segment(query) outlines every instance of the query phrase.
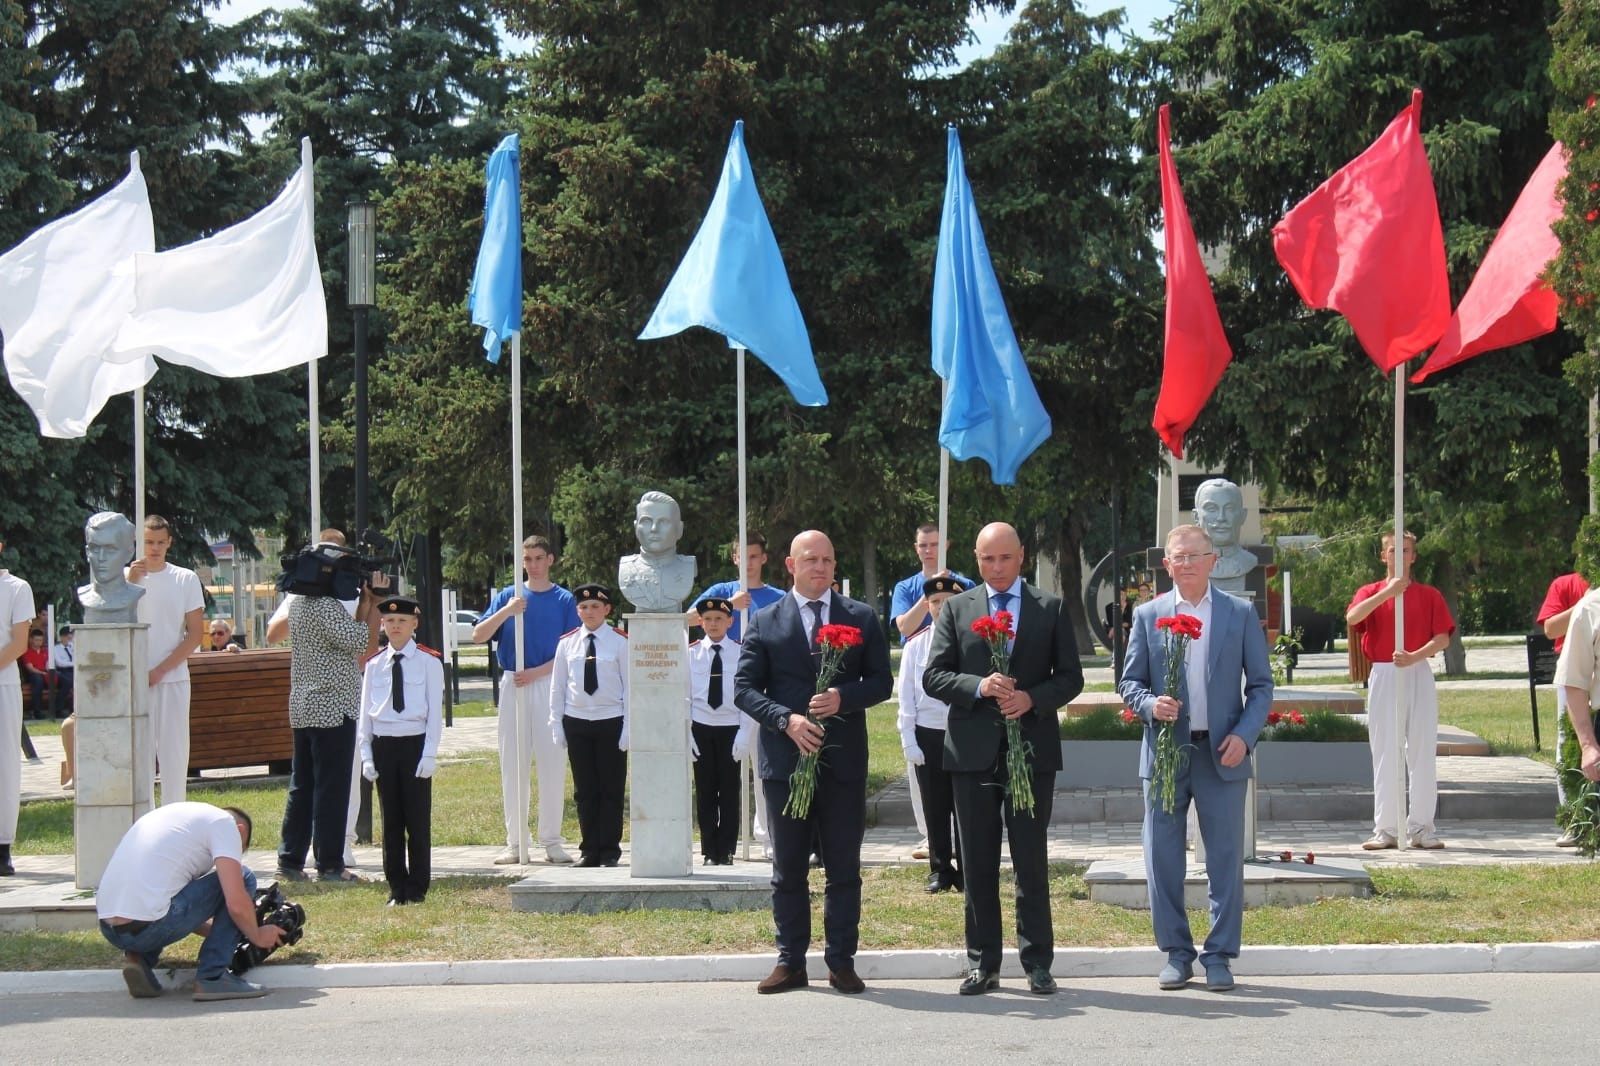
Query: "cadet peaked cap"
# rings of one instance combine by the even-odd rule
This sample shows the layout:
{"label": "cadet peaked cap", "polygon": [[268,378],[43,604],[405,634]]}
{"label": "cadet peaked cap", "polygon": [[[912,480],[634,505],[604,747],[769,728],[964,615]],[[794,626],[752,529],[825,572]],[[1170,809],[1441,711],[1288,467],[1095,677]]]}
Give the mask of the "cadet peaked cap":
{"label": "cadet peaked cap", "polygon": [[731,616],[735,613],[734,608],[730,599],[717,597],[709,597],[700,601],[697,605],[697,610],[703,613],[708,610],[722,612]]}
{"label": "cadet peaked cap", "polygon": [[422,612],[420,604],[414,598],[403,596],[391,596],[380,601],[377,606],[379,613],[383,615],[396,614],[421,618]]}
{"label": "cadet peaked cap", "polygon": [[923,584],[923,593],[924,597],[938,594],[949,594],[962,591],[959,581],[951,576],[936,576],[925,580]]}
{"label": "cadet peaked cap", "polygon": [[609,605],[611,604],[611,592],[605,585],[591,583],[580,585],[573,589],[573,594],[577,603],[595,601]]}

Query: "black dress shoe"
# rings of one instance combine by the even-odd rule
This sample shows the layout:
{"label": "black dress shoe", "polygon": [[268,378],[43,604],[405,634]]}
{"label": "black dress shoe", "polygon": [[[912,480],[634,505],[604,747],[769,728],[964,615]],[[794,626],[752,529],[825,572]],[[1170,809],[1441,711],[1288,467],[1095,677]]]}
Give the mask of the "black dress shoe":
{"label": "black dress shoe", "polygon": [[1041,967],[1029,970],[1027,974],[1030,992],[1041,995],[1048,995],[1057,993],[1058,987],[1053,977],[1047,969]]}
{"label": "black dress shoe", "polygon": [[829,985],[841,993],[850,994],[859,994],[865,991],[865,984],[851,967],[844,967],[838,970],[830,970],[829,977]]}
{"label": "black dress shoe", "polygon": [[591,868],[598,867],[602,864],[598,859],[592,856],[583,856],[575,865],[581,868]]}
{"label": "black dress shoe", "polygon": [[703,857],[702,864],[704,866],[712,866],[720,864],[720,860],[716,857],[708,855]]}
{"label": "black dress shoe", "polygon": [[767,978],[758,983],[757,990],[759,994],[775,994],[808,987],[808,979],[806,971],[802,969],[793,969],[787,965],[779,963]]}
{"label": "black dress shoe", "polygon": [[950,887],[941,874],[935,873],[929,876],[926,883],[925,890],[926,894],[938,894]]}
{"label": "black dress shoe", "polygon": [[406,905],[406,900],[400,898],[390,897],[386,903],[386,907],[398,907]]}
{"label": "black dress shoe", "polygon": [[979,995],[999,989],[999,976],[997,971],[986,971],[980,968],[972,968],[959,987],[959,995]]}

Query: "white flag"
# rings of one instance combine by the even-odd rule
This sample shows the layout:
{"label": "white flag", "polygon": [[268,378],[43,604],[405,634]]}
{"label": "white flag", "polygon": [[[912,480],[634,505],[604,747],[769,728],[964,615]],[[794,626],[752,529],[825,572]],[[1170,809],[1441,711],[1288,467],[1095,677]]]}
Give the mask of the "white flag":
{"label": "white flag", "polygon": [[326,305],[314,239],[314,182],[309,138],[302,140],[302,165],[273,203],[248,219],[201,240],[168,251],[134,256],[135,306],[116,337],[114,359],[135,359],[149,354],[220,377],[246,377],[300,365],[328,354]]}
{"label": "white flag", "polygon": [[157,368],[149,357],[115,363],[106,361],[118,328],[134,305],[133,253],[154,251],[153,219],[137,153],[131,154],[129,176],[109,192],[84,207],[45,226],[0,257],[0,331],[4,336],[4,362],[13,388],[32,409],[45,437],[80,438],[110,397],[145,385]]}

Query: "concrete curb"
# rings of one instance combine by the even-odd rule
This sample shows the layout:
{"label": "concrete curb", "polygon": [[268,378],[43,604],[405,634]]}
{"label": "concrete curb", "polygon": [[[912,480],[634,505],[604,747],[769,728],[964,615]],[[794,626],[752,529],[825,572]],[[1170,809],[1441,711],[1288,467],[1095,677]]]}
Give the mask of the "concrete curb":
{"label": "concrete curb", "polygon": [[[249,973],[249,978],[270,988],[303,989],[407,986],[758,981],[771,971],[772,955],[753,956],[681,956],[667,957],[263,966]],[[1246,946],[1234,970],[1244,982],[1257,977],[1592,972],[1600,968],[1600,941],[1508,944]],[[1155,948],[1057,949],[1053,972],[1059,980],[1154,977],[1164,958]],[[956,950],[864,952],[857,956],[857,970],[865,980],[898,981],[956,979],[967,967],[965,952]],[[118,969],[0,973],[0,995],[125,991]],[[192,986],[193,970],[166,970],[161,977],[170,990]],[[1009,950],[1002,971],[1013,976],[1021,972],[1015,950]],[[813,974],[827,972],[819,954],[810,961]]]}

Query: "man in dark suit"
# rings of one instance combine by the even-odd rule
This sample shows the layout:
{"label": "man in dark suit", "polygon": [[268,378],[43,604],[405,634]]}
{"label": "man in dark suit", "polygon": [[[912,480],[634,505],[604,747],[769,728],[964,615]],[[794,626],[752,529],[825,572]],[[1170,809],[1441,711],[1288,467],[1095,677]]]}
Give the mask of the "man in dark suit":
{"label": "man in dark suit", "polygon": [[[1083,690],[1083,674],[1064,601],[1028,586],[1020,577],[1025,554],[1014,527],[994,522],[980,531],[975,551],[982,584],[950,599],[936,623],[923,682],[926,693],[949,704],[944,764],[951,773],[965,891],[966,944],[971,968],[958,991],[974,996],[997,988],[1003,945],[999,896],[1000,831],[1003,818],[1015,872],[1018,948],[1031,992],[1053,994],[1053,933],[1048,889],[1047,840],[1056,772],[1062,767],[1056,711]],[[1006,719],[1018,720],[1032,753],[1033,813],[1015,811],[1006,794]],[[1008,610],[1015,630],[1008,677],[992,669],[990,645],[971,628],[976,619]]]}
{"label": "man in dark suit", "polygon": [[[772,821],[770,833],[773,856],[772,902],[779,959],[771,975],[757,985],[763,995],[807,986],[806,957],[811,938],[808,879],[813,830],[817,831],[826,879],[824,911],[825,953],[830,985],[843,993],[859,993],[865,989],[853,966],[858,942],[861,892],[860,851],[864,831],[868,751],[865,711],[890,696],[892,683],[887,642],[871,607],[830,591],[836,563],[831,543],[824,533],[809,530],[795,537],[785,564],[793,579],[792,592],[754,615],[741,652],[735,683],[735,704],[759,723],[759,775]],[[820,658],[816,632],[824,625],[852,626],[860,630],[862,643],[846,650],[840,670],[826,692],[815,692]],[[783,813],[789,799],[789,779],[803,753],[822,752],[811,809],[803,820]]]}
{"label": "man in dark suit", "polygon": [[[1169,957],[1157,980],[1161,989],[1180,989],[1191,979],[1196,952],[1183,901],[1186,870],[1185,837],[1189,805],[1194,802],[1206,853],[1211,927],[1199,959],[1205,969],[1207,989],[1221,992],[1235,987],[1229,961],[1239,953],[1243,906],[1244,811],[1251,765],[1248,759],[1272,705],[1273,685],[1264,634],[1251,603],[1216,589],[1208,580],[1217,557],[1209,537],[1199,526],[1177,526],[1167,537],[1164,565],[1174,580],[1174,589],[1136,608],[1124,674],[1118,692],[1146,724],[1139,775],[1146,780],[1146,807],[1143,837],[1153,928],[1157,944]],[[1163,722],[1175,722],[1175,739],[1189,754],[1176,776],[1174,809],[1169,813],[1149,797],[1157,730]],[[1202,632],[1185,649],[1184,685],[1178,694],[1166,690],[1167,652],[1156,620],[1182,613],[1199,618]]]}

